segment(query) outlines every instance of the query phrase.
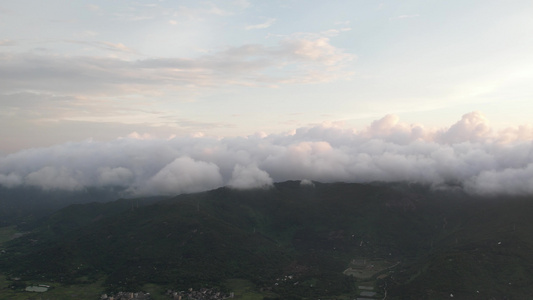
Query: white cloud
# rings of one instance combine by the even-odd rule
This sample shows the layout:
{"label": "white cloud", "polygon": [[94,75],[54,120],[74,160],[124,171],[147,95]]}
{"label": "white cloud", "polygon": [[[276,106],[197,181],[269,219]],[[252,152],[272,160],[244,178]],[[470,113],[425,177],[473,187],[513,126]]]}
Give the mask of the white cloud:
{"label": "white cloud", "polygon": [[482,113],[478,112],[472,112],[463,116],[461,120],[453,125],[446,131],[442,133],[439,137],[442,141],[449,143],[455,143],[469,141],[483,141],[490,137],[492,129],[491,129],[487,119]]}
{"label": "white cloud", "polygon": [[533,140],[533,125],[519,125],[521,126],[509,127],[501,130],[497,136],[498,141],[505,143],[512,142],[518,140]]}
{"label": "white cloud", "polygon": [[121,43],[102,42],[101,43],[101,44],[109,49],[116,51],[125,52],[136,52],[123,44]]}
{"label": "white cloud", "polygon": [[294,38],[287,39],[282,42],[283,47],[282,49],[283,53],[287,54],[294,58],[309,61],[319,62],[324,64],[327,66],[333,66],[348,61],[353,60],[356,56],[346,53],[340,49],[331,45],[329,39],[325,37],[321,37],[316,39]]}
{"label": "white cloud", "polygon": [[343,32],[351,31],[352,29],[353,28],[345,27],[346,28],[336,29],[332,29],[320,32],[322,36],[327,36],[332,37],[337,36]]}
{"label": "white cloud", "polygon": [[276,20],[277,19],[271,18],[270,18],[265,21],[265,22],[258,24],[253,25],[249,25],[244,28],[247,30],[260,29],[264,29],[268,28],[274,24]]}
{"label": "white cloud", "polygon": [[314,186],[314,184],[311,180],[305,179],[304,179],[300,181],[300,185],[303,186]]}
{"label": "white cloud", "polygon": [[127,137],[133,139],[143,140],[152,139],[153,137],[148,134],[140,134],[136,132],[133,132],[129,134],[128,133]]}
{"label": "white cloud", "polygon": [[480,112],[466,114],[456,123],[444,129],[427,129],[422,126],[402,123],[397,116],[388,115],[360,131],[325,125],[300,128],[289,133],[217,139],[201,135],[178,137],[170,139],[138,139],[139,135],[106,142],[87,141],[26,150],[0,157],[0,185],[8,187],[27,185],[50,189],[74,190],[92,186],[119,186],[136,194],[172,194],[196,192],[227,185],[240,189],[270,186],[273,181],[302,180],[302,185],[311,181],[328,182],[343,181],[347,182],[402,181],[430,184],[435,187],[462,186],[470,193],[489,194],[533,194],[533,143],[521,134],[510,135],[508,130],[494,131]]}
{"label": "white cloud", "polygon": [[229,180],[228,185],[229,186],[236,189],[243,189],[266,188],[272,186],[273,182],[268,173],[264,171],[259,169],[255,164],[251,164],[247,166],[243,166],[237,163],[234,168],[231,179]]}

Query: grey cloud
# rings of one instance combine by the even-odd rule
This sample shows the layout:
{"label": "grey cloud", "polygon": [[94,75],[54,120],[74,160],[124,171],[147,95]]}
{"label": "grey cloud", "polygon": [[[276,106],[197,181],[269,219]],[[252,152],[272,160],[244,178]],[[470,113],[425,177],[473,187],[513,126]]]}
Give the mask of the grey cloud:
{"label": "grey cloud", "polygon": [[12,173],[8,173],[10,174],[0,174],[0,185],[6,187],[10,188],[15,187],[20,185],[24,182],[21,177]]}
{"label": "grey cloud", "polygon": [[[430,184],[435,187],[461,186],[470,193],[489,194],[530,194],[533,180],[533,143],[518,136],[510,141],[505,130],[497,131],[490,128],[485,118],[479,112],[464,115],[461,120],[447,128],[436,130],[426,129],[422,126],[401,123],[396,116],[386,116],[360,131],[328,126],[300,128],[288,133],[217,139],[209,137],[177,137],[169,140],[124,138],[106,142],[88,141],[58,145],[46,148],[30,149],[0,157],[0,185],[8,187],[23,185],[39,186],[45,189],[78,189],[90,186],[119,186],[134,194],[174,194],[201,191],[225,185],[241,188],[268,186],[274,181],[295,180],[363,182],[380,181],[404,181]],[[505,142],[499,137],[506,134]]]}
{"label": "grey cloud", "polygon": [[1,53],[0,58],[0,86],[4,93],[9,92],[13,93],[30,91],[33,92],[47,92],[57,94],[85,93],[89,94],[108,93],[115,89],[109,82],[124,83],[125,77],[121,74],[127,66],[127,63],[119,60],[113,59],[82,57],[71,57],[55,55],[13,54],[9,54]]}
{"label": "grey cloud", "polygon": [[189,157],[184,156],[176,159],[172,162],[164,167],[146,182],[146,184],[141,185],[140,190],[135,192],[142,194],[156,194],[171,195],[175,194],[197,192],[216,188],[221,186],[223,181],[218,168],[215,164],[206,162],[193,160]]}
{"label": "grey cloud", "polygon": [[98,169],[98,183],[104,186],[116,186],[131,182],[135,175],[128,169],[123,167],[109,168],[111,167],[102,167]]}
{"label": "grey cloud", "polygon": [[533,163],[530,163],[522,167],[516,168],[508,168],[501,170],[489,170],[481,172],[479,175],[475,176],[466,183],[466,188],[472,192],[483,194],[496,194],[501,193],[515,195],[533,194]]}
{"label": "grey cloud", "polygon": [[3,109],[0,113],[0,115],[15,115],[21,119],[27,118],[32,119],[48,118],[57,119],[67,112],[77,110],[80,101],[76,97],[66,96],[57,96],[47,93],[19,92],[21,93],[0,94],[0,105]]}
{"label": "grey cloud", "polygon": [[27,185],[40,187],[46,190],[56,189],[63,190],[73,191],[74,190],[79,190],[84,187],[75,179],[76,175],[76,171],[65,167],[56,167],[48,166],[39,170],[32,172],[25,177],[25,182]]}
{"label": "grey cloud", "polygon": [[[189,86],[256,85],[294,83],[309,83],[327,81],[346,73],[331,67],[342,68],[353,56],[332,46],[326,38],[308,39],[285,39],[276,47],[268,47],[261,45],[247,45],[231,48],[218,52],[193,58],[153,58],[135,61],[108,57],[87,57],[77,56],[0,53],[0,87],[4,93],[11,93],[28,91],[52,93],[56,95],[82,94],[89,95],[110,95],[129,92],[142,93],[150,93],[164,89],[175,90]],[[267,75],[271,68],[285,68],[293,70],[287,77],[274,78]],[[123,45],[103,42],[91,42],[96,46],[129,52],[133,51]]]}
{"label": "grey cloud", "polygon": [[[134,130],[139,130],[147,124],[128,116],[139,114],[150,117],[150,122],[156,122],[159,130],[164,131],[166,136],[173,134],[180,134],[184,131],[204,131],[216,128],[234,128],[234,124],[227,122],[209,122],[190,119],[175,115],[172,111],[156,110],[148,110],[141,105],[137,105],[127,99],[99,99],[95,101],[90,97],[64,96],[58,96],[48,93],[20,92],[21,93],[0,94],[0,126],[4,124],[10,128],[10,133],[5,132],[2,138],[17,137],[18,142],[25,139],[29,140],[39,135],[39,131],[48,128],[48,137],[53,136],[58,131],[62,131],[59,135],[65,138],[68,134],[72,140],[77,140],[81,136],[92,136],[96,130],[100,137],[107,135],[114,137],[130,133]],[[117,122],[121,117],[125,117],[136,125],[126,124]],[[33,123],[47,121],[45,126],[35,128]],[[27,121],[27,126],[12,126],[21,121]],[[117,134],[111,127],[116,127],[120,128],[121,133]],[[53,126],[57,130],[50,130]],[[2,146],[7,147],[7,142]],[[80,134],[82,130],[86,134]],[[101,131],[106,131],[105,135]]]}

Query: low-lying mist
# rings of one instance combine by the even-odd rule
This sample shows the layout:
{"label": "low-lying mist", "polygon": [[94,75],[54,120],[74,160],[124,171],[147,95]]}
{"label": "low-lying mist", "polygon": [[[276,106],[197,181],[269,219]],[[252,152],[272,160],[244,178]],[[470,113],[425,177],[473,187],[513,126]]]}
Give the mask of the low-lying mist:
{"label": "low-lying mist", "polygon": [[517,195],[533,193],[533,127],[525,126],[494,131],[480,112],[473,112],[463,116],[461,120],[445,129],[426,129],[422,125],[402,124],[395,115],[388,115],[360,131],[327,125],[297,129],[289,133],[228,138],[200,137],[177,137],[166,140],[149,138],[135,134],[109,142],[85,141],[20,151],[0,158],[0,185],[7,187],[33,186],[48,190],[79,190],[89,187],[122,187],[131,195],[169,195],[202,191],[227,185],[239,189],[269,187],[273,182],[304,179],[325,182],[342,182],[403,181],[430,184],[436,188],[461,187],[472,194],[504,194]]}

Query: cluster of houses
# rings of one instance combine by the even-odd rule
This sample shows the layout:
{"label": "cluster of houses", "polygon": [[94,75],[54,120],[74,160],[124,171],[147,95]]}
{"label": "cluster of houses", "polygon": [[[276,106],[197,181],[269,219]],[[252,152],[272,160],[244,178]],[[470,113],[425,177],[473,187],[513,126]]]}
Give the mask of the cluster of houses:
{"label": "cluster of houses", "polygon": [[[191,288],[187,291],[179,291],[167,290],[166,294],[170,299],[177,300],[217,300],[230,299],[234,298],[234,293],[225,294],[220,292],[215,289],[202,288],[199,290],[195,290]],[[151,297],[149,293],[137,292],[119,292],[116,294],[109,295],[107,294],[102,294],[99,300],[150,300]]]}
{"label": "cluster of houses", "polygon": [[215,289],[203,288],[197,291],[191,288],[187,291],[181,291],[179,292],[171,290],[167,290],[167,294],[171,299],[176,300],[214,300],[231,299],[235,297],[233,292],[227,294],[220,292]]}
{"label": "cluster of houses", "polygon": [[119,292],[115,295],[112,295],[102,294],[100,298],[102,300],[150,300],[151,298],[149,293],[137,292]]}
{"label": "cluster of houses", "polygon": [[[295,286],[299,284],[299,281],[296,281],[296,277],[293,275],[285,275],[284,277],[276,278],[276,283],[273,285],[278,286],[283,283],[291,283]],[[267,290],[272,290],[271,288],[267,288]],[[309,286],[312,287],[312,286],[313,285]]]}

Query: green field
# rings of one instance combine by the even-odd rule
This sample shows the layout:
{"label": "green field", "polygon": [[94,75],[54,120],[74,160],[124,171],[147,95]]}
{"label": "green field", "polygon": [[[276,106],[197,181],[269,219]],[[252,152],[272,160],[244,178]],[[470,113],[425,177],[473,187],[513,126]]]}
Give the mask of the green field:
{"label": "green field", "polygon": [[[57,283],[44,281],[40,282],[17,282],[20,286],[16,288],[11,288],[16,281],[8,280],[6,276],[0,275],[0,299],[11,300],[48,300],[46,299],[55,300],[93,299],[99,299],[100,295],[104,292],[104,288],[102,286],[103,281],[96,282],[92,284],[68,285],[58,285]],[[24,291],[22,284],[29,285],[27,286],[42,284],[48,285],[51,287],[48,291],[41,293]]]}
{"label": "green field", "polygon": [[16,226],[9,226],[5,227],[0,227],[0,245],[1,245],[7,241],[8,241],[14,238],[18,232],[15,227]]}

